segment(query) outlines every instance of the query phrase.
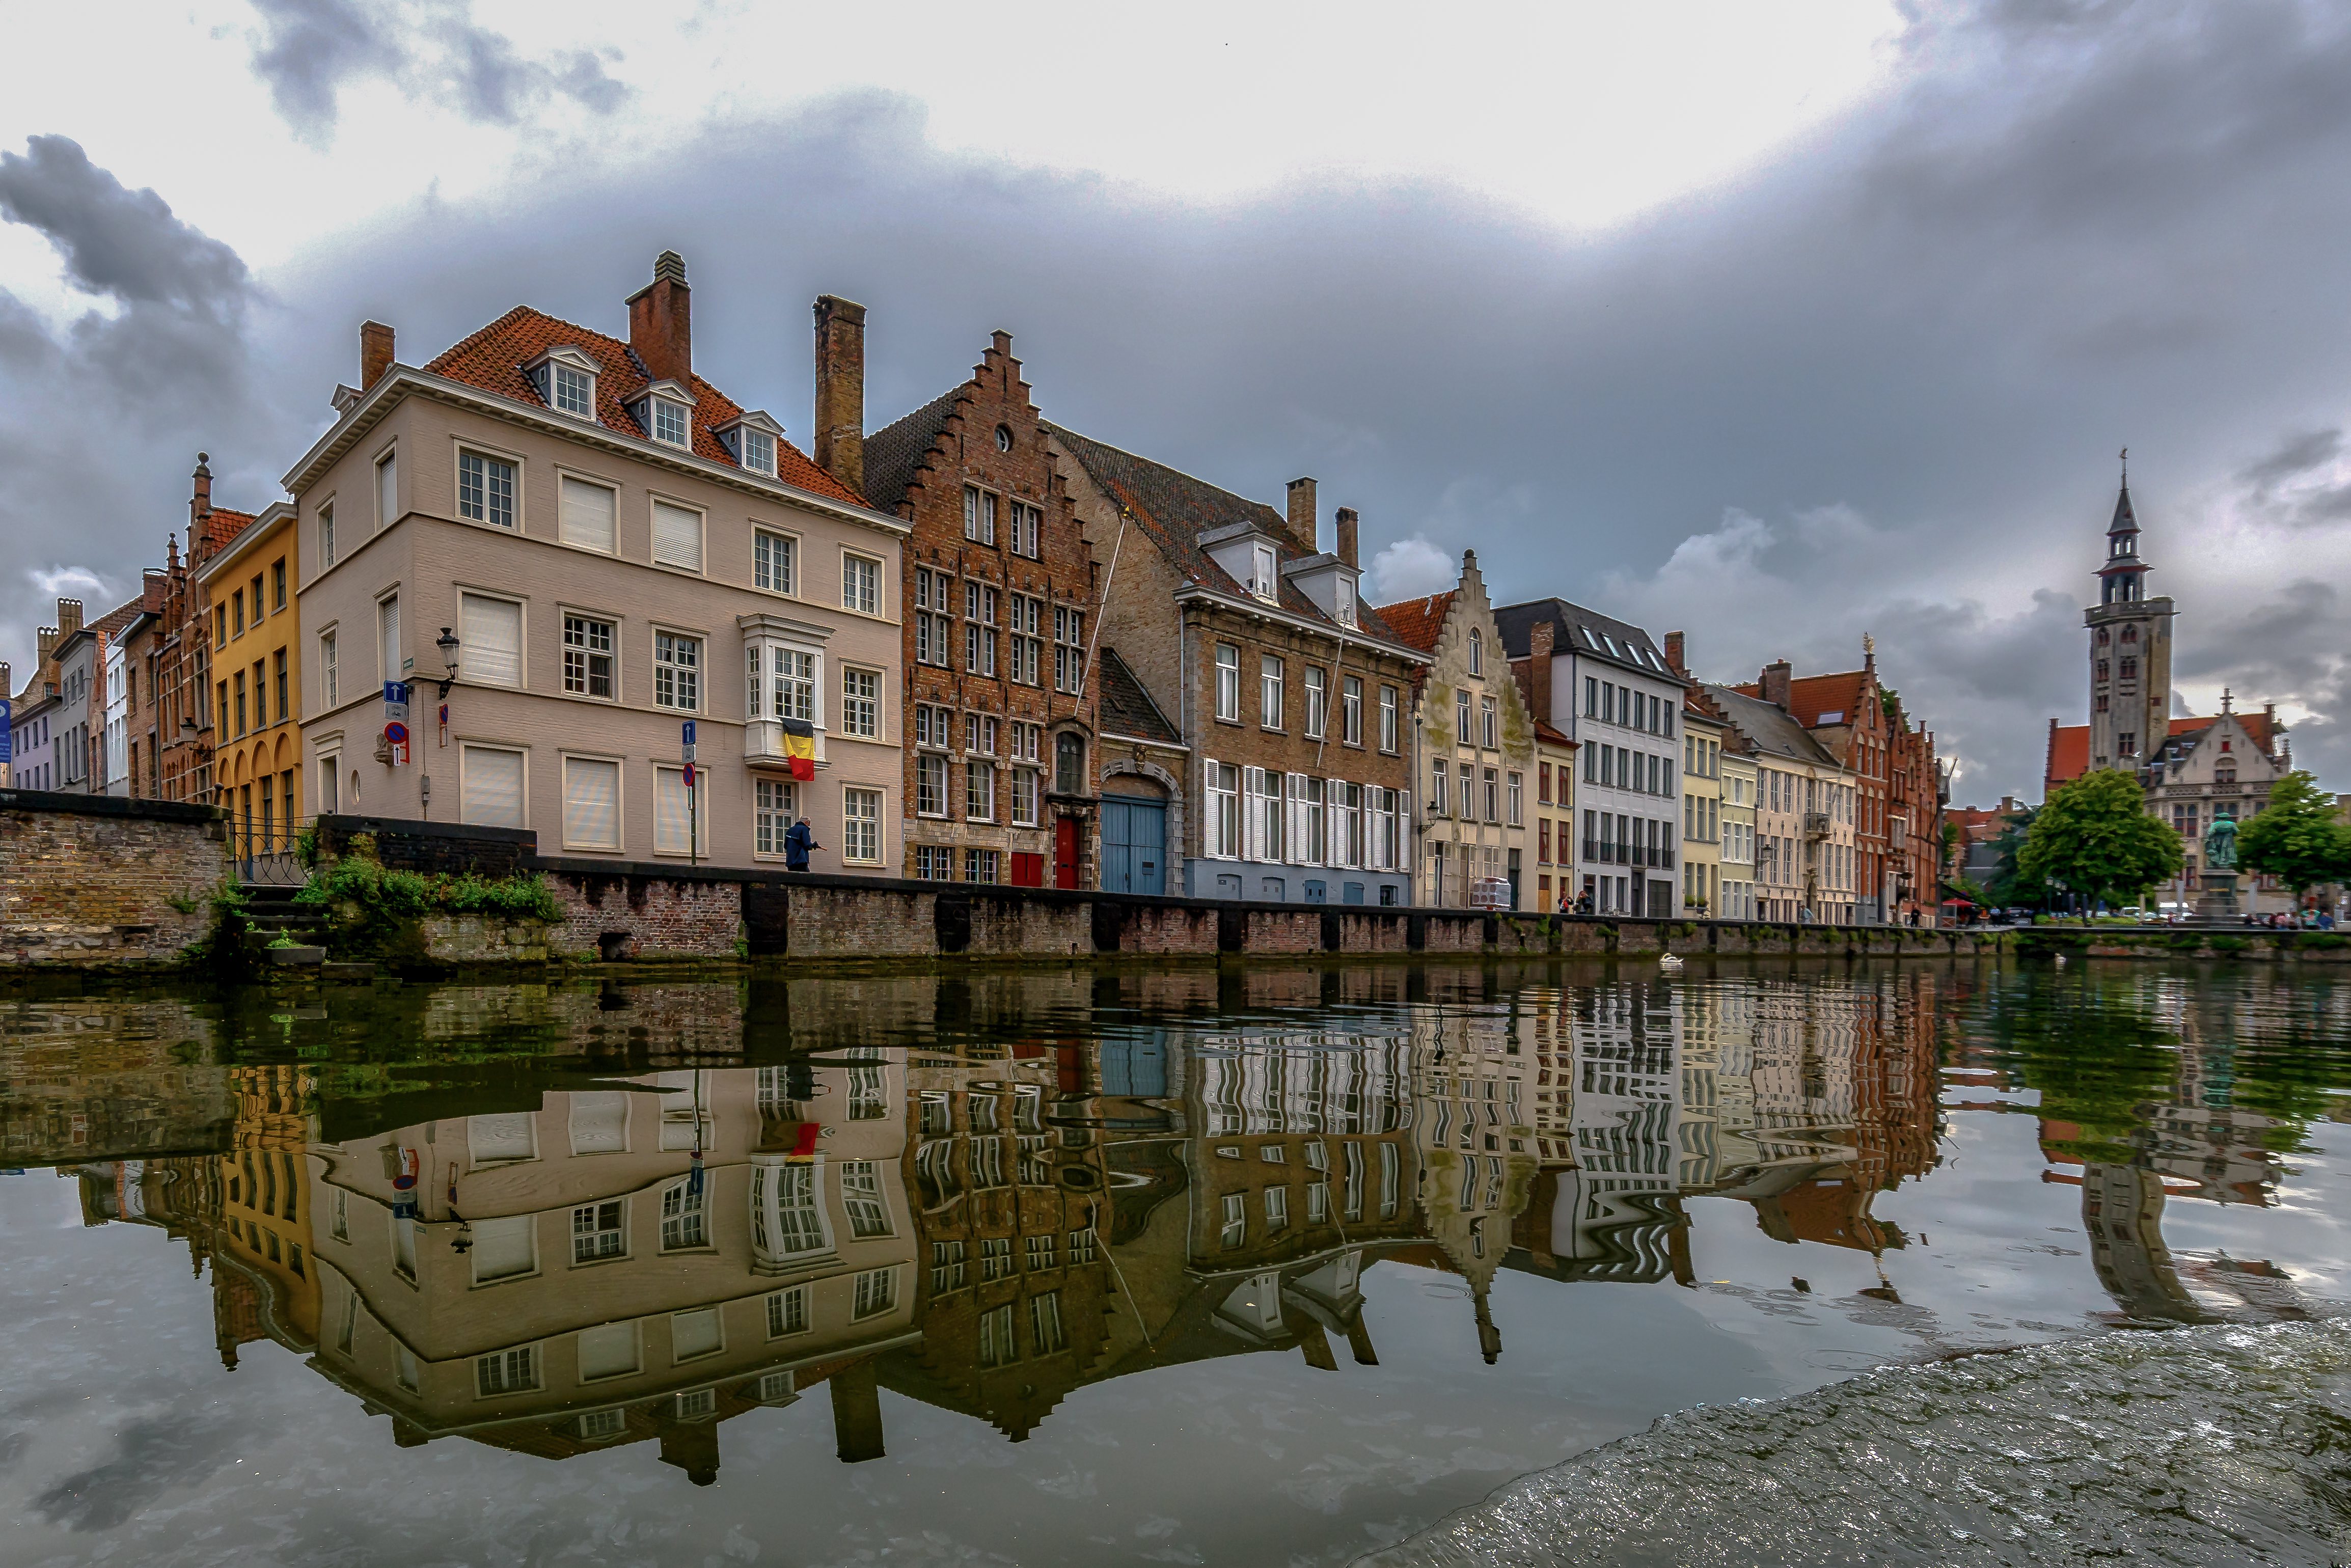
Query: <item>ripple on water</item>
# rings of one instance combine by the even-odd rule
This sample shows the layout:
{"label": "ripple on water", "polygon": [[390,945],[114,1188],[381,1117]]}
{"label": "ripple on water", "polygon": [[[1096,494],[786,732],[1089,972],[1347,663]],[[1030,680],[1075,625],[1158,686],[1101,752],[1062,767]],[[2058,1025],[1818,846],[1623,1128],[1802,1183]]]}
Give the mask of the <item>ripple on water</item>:
{"label": "ripple on water", "polygon": [[1662,1419],[1649,1430],[1518,1481],[1397,1547],[1363,1561],[1378,1568],[1545,1568],[1573,1564],[1965,1565],[2341,1563],[2351,1545],[2351,1324],[2335,1322],[2129,1333],[1926,1365],[1889,1368],[1783,1401],[1704,1407]]}

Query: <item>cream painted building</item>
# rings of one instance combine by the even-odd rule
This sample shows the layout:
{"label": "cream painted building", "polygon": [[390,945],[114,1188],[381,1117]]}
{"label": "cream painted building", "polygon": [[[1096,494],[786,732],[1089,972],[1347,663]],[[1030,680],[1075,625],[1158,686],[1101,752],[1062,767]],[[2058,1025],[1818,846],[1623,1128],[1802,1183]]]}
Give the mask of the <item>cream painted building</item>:
{"label": "cream painted building", "polygon": [[[805,815],[819,844],[812,870],[883,873],[896,868],[900,779],[900,547],[907,527],[789,445],[776,420],[737,405],[692,371],[689,297],[682,261],[664,253],[652,283],[631,298],[626,342],[519,307],[419,369],[396,361],[390,328],[362,328],[360,386],[338,390],[336,423],[286,476],[300,529],[300,692],[307,810],[532,829],[541,853],[632,862],[781,863],[789,823]],[[406,760],[387,742],[386,682],[411,682]],[[794,779],[785,745],[788,723],[813,731],[814,778]],[[695,727],[697,784],[688,792],[684,726]]]}
{"label": "cream painted building", "polygon": [[1755,758],[1728,741],[1732,732],[1726,730],[1726,744],[1720,758],[1721,839],[1719,847],[1721,919],[1754,919],[1759,917],[1756,866],[1758,768]]}
{"label": "cream painted building", "polygon": [[842,1065],[662,1071],[606,1090],[544,1093],[538,1108],[450,1118],[309,1149],[309,1222],[320,1299],[318,1371],[387,1412],[414,1438],[457,1435],[555,1457],[653,1436],[691,1469],[716,1469],[717,1419],[798,1396],[798,1372],[914,1337],[918,1229],[903,1181],[907,1125],[904,1061],[854,1047]]}
{"label": "cream painted building", "polygon": [[1781,706],[1731,687],[1708,685],[1702,689],[1723,715],[1739,742],[1756,768],[1755,858],[1756,919],[1848,925],[1855,920],[1857,863],[1855,847],[1855,779],[1810,733]]}
{"label": "cream painted building", "polygon": [[1425,804],[1414,900],[1424,906],[1469,907],[1489,898],[1493,908],[1532,909],[1534,886],[1530,878],[1531,785],[1536,761],[1532,717],[1520,694],[1473,551],[1465,551],[1456,590],[1381,608],[1377,612],[1406,645],[1431,656],[1418,674],[1412,715],[1416,758],[1414,770]]}

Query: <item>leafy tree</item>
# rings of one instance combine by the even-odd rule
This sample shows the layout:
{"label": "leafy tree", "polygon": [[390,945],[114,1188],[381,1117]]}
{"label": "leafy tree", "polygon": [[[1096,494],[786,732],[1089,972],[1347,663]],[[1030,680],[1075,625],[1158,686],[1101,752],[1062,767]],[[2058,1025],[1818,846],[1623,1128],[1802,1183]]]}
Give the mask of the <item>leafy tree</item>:
{"label": "leafy tree", "polygon": [[2000,906],[2044,905],[2049,893],[2037,877],[2028,877],[2020,870],[2020,856],[2032,822],[2041,808],[2026,807],[2005,817],[2002,833],[1993,841],[1994,869],[1986,889],[1991,904]]}
{"label": "leafy tree", "polygon": [[2351,880],[2351,831],[2336,819],[2334,802],[2319,791],[2312,774],[2298,769],[2273,784],[2265,808],[2239,826],[2237,843],[2240,864],[2248,871],[2275,876],[2299,894],[2314,885]]}
{"label": "leafy tree", "polygon": [[2180,837],[2173,829],[2147,813],[2141,786],[2133,775],[2116,769],[2095,769],[2053,791],[2036,814],[2017,859],[2020,873],[2116,904],[2179,873],[2185,857]]}

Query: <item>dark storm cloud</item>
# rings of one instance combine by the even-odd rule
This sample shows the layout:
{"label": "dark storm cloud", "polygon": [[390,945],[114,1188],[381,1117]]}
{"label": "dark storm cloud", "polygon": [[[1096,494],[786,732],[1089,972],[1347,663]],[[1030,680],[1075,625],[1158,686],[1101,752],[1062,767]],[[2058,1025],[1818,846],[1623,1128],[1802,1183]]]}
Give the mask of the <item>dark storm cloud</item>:
{"label": "dark storm cloud", "polygon": [[162,558],[162,530],[183,523],[157,503],[162,473],[189,467],[197,446],[267,410],[255,400],[246,334],[261,295],[236,252],[183,222],[154,190],[129,190],[68,137],[34,136],[24,152],[0,152],[0,217],[39,233],[53,247],[68,281],[99,304],[57,331],[16,297],[0,290],[0,467],[11,479],[0,495],[0,533],[12,546],[0,570],[0,620],[16,671],[29,673],[31,628],[52,618],[57,591],[94,598],[93,615],[131,594],[141,563]]}
{"label": "dark storm cloud", "polygon": [[[1884,674],[1965,765],[1963,794],[2033,788],[2049,716],[2082,716],[2079,600],[2091,587],[2123,444],[2159,587],[2179,598],[2182,653],[2229,640],[2310,562],[2267,581],[2249,568],[2242,528],[2330,549],[2342,530],[2311,526],[2349,476],[2306,438],[2351,416],[2351,308],[2337,260],[2351,232],[2351,31],[2335,10],[2276,0],[2011,4],[1919,8],[1901,44],[1897,87],[1744,178],[1605,234],[1566,235],[1496,204],[1423,183],[1300,184],[1230,204],[1163,203],[1095,179],[972,162],[934,148],[915,105],[868,95],[770,120],[716,124],[641,175],[550,163],[527,172],[496,201],[392,213],[273,283],[289,302],[269,357],[308,411],[291,423],[240,419],[234,444],[279,472],[324,423],[326,390],[353,374],[359,319],[392,320],[413,363],[520,300],[611,331],[659,248],[684,251],[697,294],[696,368],[806,437],[810,297],[838,291],[871,306],[868,423],[884,423],[966,375],[993,328],[1009,329],[1048,415],[1262,497],[1312,472],[1325,501],[1363,510],[1366,547],[1408,577],[1473,546],[1498,596],[1564,592],[1699,638],[1706,673],[1736,677],[1782,653],[1811,668],[1850,667],[1871,631]],[[2266,697],[2332,702],[2323,618],[2261,621]],[[2351,738],[2313,731],[2302,751],[2351,778]],[[154,462],[153,494],[178,496],[184,455]],[[2253,472],[2298,453],[2303,469]]]}
{"label": "dark storm cloud", "polygon": [[274,106],[289,125],[308,140],[321,143],[332,136],[343,87],[369,78],[389,78],[413,96],[434,98],[473,120],[501,125],[519,123],[553,98],[568,99],[597,113],[610,113],[626,100],[629,89],[607,73],[602,60],[587,50],[567,50],[537,60],[521,56],[507,37],[474,22],[469,0],[253,0],[261,23],[253,55],[253,70],[269,87]]}

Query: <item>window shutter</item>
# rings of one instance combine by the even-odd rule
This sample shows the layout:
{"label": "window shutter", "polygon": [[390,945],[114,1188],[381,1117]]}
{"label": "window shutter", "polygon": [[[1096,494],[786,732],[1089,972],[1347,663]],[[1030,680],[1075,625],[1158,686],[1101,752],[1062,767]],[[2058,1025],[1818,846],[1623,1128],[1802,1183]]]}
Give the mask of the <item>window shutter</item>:
{"label": "window shutter", "polygon": [[622,1092],[574,1092],[569,1097],[569,1144],[574,1155],[626,1152],[629,1114],[632,1095]]}
{"label": "window shutter", "polygon": [[477,1283],[528,1274],[535,1270],[535,1215],[521,1215],[471,1220],[473,1279]]}
{"label": "window shutter", "polygon": [[505,1161],[528,1160],[535,1157],[534,1116],[529,1113],[475,1114],[468,1118],[468,1149],[470,1161],[475,1165]]}
{"label": "window shutter", "polygon": [[517,751],[467,746],[462,750],[461,816],[465,823],[520,829],[524,826],[524,757]]}
{"label": "window shutter", "polygon": [[385,684],[402,679],[401,632],[398,597],[394,596],[381,601],[379,604],[381,680]]}
{"label": "window shutter", "polygon": [[580,1375],[583,1382],[631,1373],[639,1370],[638,1326],[633,1320],[599,1325],[579,1331],[577,1338]]}
{"label": "window shutter", "polygon": [[686,854],[692,846],[690,838],[689,793],[681,769],[661,768],[655,770],[656,791],[654,833],[654,847],[657,852]]}
{"label": "window shutter", "polygon": [[1347,784],[1343,780],[1333,778],[1324,780],[1325,807],[1324,826],[1327,852],[1324,857],[1326,862],[1335,867],[1346,868],[1355,864],[1349,852],[1347,802]]}
{"label": "window shutter", "polygon": [[1245,767],[1242,771],[1242,834],[1241,859],[1259,859],[1262,835],[1261,803],[1263,770],[1253,767]]}
{"label": "window shutter", "polygon": [[615,491],[566,476],[561,482],[559,534],[565,543],[610,554],[616,552]]}
{"label": "window shutter", "polygon": [[1305,797],[1306,774],[1292,773],[1288,776],[1285,814],[1288,859],[1296,863],[1311,863],[1319,858],[1316,852],[1318,846],[1306,842],[1307,812]]}
{"label": "window shutter", "polygon": [[521,684],[522,658],[522,606],[516,602],[466,594],[461,596],[460,612],[461,662],[464,674],[470,679],[494,685],[517,686]]}
{"label": "window shutter", "polygon": [[574,758],[564,760],[563,839],[566,846],[605,849],[620,848],[618,810],[619,765],[614,762]]}
{"label": "window shutter", "polygon": [[657,500],[653,503],[653,555],[654,562],[700,572],[703,565],[702,518],[697,513]]}

